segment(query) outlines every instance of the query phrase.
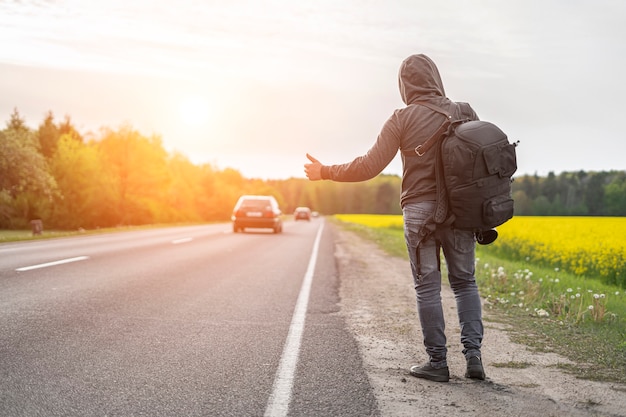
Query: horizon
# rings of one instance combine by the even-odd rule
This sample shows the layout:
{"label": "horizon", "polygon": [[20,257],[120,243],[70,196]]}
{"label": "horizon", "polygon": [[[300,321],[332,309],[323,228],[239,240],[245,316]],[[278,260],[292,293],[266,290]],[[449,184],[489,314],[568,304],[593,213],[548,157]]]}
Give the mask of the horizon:
{"label": "horizon", "polygon": [[[443,3],[396,0],[384,4],[322,1],[309,5],[280,0],[253,2],[238,0],[218,6],[183,0],[174,7],[164,1],[93,1],[63,0],[52,3],[0,2],[0,38],[5,46],[0,52],[0,116],[7,119],[16,107],[29,126],[39,123],[50,110],[58,121],[68,114],[81,135],[105,127],[114,129],[127,123],[145,136],[160,135],[167,152],[180,152],[191,161],[236,169],[248,178],[302,178],[306,152],[328,165],[348,162],[369,150],[387,117],[403,105],[397,87],[397,72],[402,59],[414,53],[427,53],[439,67],[449,99],[469,102],[483,120],[495,122],[518,146],[518,173],[526,174],[573,171],[623,170],[626,166],[621,156],[626,147],[619,136],[621,120],[613,115],[625,111],[623,74],[626,70],[626,47],[621,41],[626,33],[619,17],[626,15],[626,3],[603,0],[591,4],[552,0],[542,2],[515,0],[502,7],[495,1],[474,2],[472,7],[459,0]],[[382,173],[402,174],[398,156]]]}

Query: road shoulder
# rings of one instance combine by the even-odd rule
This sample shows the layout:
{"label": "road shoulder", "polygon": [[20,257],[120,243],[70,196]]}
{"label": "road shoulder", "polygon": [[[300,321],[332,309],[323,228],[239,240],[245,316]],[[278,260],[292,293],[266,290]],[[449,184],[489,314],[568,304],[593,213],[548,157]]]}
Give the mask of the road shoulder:
{"label": "road shoulder", "polygon": [[[465,364],[459,339],[460,332],[453,294],[448,286],[444,285],[442,296],[446,319],[451,380],[447,383],[436,383],[415,378],[408,373],[409,366],[426,362],[415,304],[415,298],[408,260],[388,256],[375,244],[332,224],[336,238],[335,252],[340,278],[341,313],[345,318],[359,346],[365,366],[383,416],[413,416],[417,413],[428,415],[465,416],[501,415],[516,416],[626,416],[626,385],[580,380],[560,370],[557,365],[571,363],[568,359],[555,354],[535,353],[525,346],[511,342],[504,326],[497,321],[497,316],[488,310],[484,310],[485,334],[482,353],[487,377],[487,381],[477,381],[464,378]],[[523,368],[502,365],[517,363],[529,364]]]}

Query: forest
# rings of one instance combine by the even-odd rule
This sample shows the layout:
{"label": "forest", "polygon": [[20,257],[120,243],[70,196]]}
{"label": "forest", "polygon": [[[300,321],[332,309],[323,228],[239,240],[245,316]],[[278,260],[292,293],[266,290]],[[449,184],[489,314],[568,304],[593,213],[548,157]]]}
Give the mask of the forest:
{"label": "forest", "polygon": [[[311,182],[304,178],[265,180],[244,177],[234,168],[219,169],[210,164],[194,164],[183,154],[166,152],[160,136],[145,136],[127,124],[116,129],[102,128],[97,137],[87,139],[78,132],[69,116],[58,122],[50,111],[36,129],[29,128],[16,108],[0,133],[0,229],[30,229],[30,220],[39,219],[49,228],[65,230],[152,224],[170,224],[227,221],[238,197],[243,194],[272,194],[277,198],[284,213],[289,214],[298,206],[306,206],[325,215],[341,213],[400,214],[399,199],[401,180],[397,175],[381,175],[367,182],[357,183]],[[515,176],[513,184],[516,215],[547,216],[626,216],[626,171],[549,173],[546,177],[535,175]]]}

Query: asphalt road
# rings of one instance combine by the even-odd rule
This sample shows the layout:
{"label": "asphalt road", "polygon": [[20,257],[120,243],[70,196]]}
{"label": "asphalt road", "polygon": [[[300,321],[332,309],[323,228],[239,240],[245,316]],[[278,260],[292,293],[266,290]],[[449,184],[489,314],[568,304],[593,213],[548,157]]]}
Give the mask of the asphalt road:
{"label": "asphalt road", "polygon": [[0,245],[0,416],[376,416],[379,412],[355,342],[338,310],[338,278],[333,253],[333,232],[321,218],[308,222],[286,222],[282,235],[263,230],[234,234],[230,224],[147,230]]}

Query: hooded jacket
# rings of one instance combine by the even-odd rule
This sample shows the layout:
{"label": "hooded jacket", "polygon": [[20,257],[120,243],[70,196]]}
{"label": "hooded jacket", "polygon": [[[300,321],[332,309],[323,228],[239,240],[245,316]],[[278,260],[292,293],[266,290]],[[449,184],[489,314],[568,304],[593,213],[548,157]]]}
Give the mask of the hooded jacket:
{"label": "hooded jacket", "polygon": [[[351,162],[337,165],[323,166],[321,172],[322,178],[342,182],[353,182],[369,180],[379,174],[393,159],[399,150],[414,149],[428,140],[439,128],[445,120],[444,116],[424,106],[414,104],[418,101],[431,103],[460,118],[460,107],[446,97],[440,74],[434,62],[427,55],[417,54],[409,57],[403,61],[399,71],[399,87],[401,96],[406,107],[396,110],[384,124],[374,144],[365,155],[357,157]],[[407,203],[436,200],[436,179],[435,174],[436,150],[434,146],[421,157],[401,154],[403,171],[400,203],[403,208]],[[470,108],[471,114],[464,113],[463,117],[472,120],[478,120],[476,113]]]}

